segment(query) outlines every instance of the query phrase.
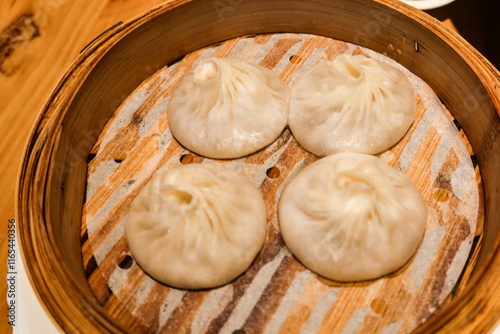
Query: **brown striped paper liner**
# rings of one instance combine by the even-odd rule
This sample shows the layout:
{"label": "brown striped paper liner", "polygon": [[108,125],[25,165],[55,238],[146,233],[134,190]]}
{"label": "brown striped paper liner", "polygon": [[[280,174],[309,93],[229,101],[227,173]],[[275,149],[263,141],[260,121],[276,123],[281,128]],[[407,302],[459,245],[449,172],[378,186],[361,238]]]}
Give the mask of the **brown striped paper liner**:
{"label": "brown striped paper liner", "polygon": [[[472,247],[476,231],[482,231],[482,196],[479,173],[471,161],[470,146],[430,87],[406,69],[385,56],[354,45],[324,37],[304,34],[274,34],[238,38],[188,54],[180,61],[155,73],[133,92],[117,110],[101,134],[93,150],[93,158],[89,163],[87,191],[82,220],[82,250],[84,265],[91,288],[106,312],[135,332],[194,333],[267,333],[406,333],[424,321],[455,294],[452,290],[467,280],[467,273],[459,279]],[[247,157],[231,160],[214,160],[201,157],[181,147],[170,133],[165,111],[170,94],[181,78],[192,70],[200,60],[212,56],[241,58],[271,69],[290,85],[314,64],[325,59],[332,60],[341,53],[362,54],[390,64],[403,71],[415,88],[417,103],[417,116],[409,131],[399,143],[379,156],[393,167],[402,171],[413,179],[428,208],[428,221],[423,241],[414,257],[398,271],[380,279],[355,283],[337,283],[320,277],[302,266],[289,252],[280,236],[276,208],[282,188],[287,179],[318,158],[305,150],[296,142],[288,129],[271,145]],[[131,201],[156,172],[187,163],[215,163],[235,170],[253,182],[261,191],[266,203],[268,216],[268,233],[263,249],[248,271],[231,283],[219,288],[200,291],[184,291],[168,287],[150,278],[135,262],[130,266],[121,265],[129,252],[124,235],[124,226]]]}

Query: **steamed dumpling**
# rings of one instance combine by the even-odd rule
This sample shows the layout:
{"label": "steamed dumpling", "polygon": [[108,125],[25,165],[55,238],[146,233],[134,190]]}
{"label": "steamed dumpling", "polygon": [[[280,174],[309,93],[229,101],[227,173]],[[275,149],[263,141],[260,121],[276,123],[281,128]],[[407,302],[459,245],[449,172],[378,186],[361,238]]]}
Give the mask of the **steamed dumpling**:
{"label": "steamed dumpling", "polygon": [[194,152],[207,157],[227,159],[241,157],[254,152],[270,144],[280,135],[287,123],[289,99],[289,88],[281,78],[269,69],[239,59],[217,58],[212,57],[201,61],[190,75],[184,77],[172,93],[167,109],[167,114],[172,134],[182,145]]}
{"label": "steamed dumpling", "polygon": [[157,280],[174,287],[189,289],[198,289],[215,287],[230,282],[244,272],[251,264],[263,245],[266,233],[266,207],[260,191],[249,181],[232,170],[215,165],[205,164],[194,164],[181,166],[155,176],[141,190],[132,202],[125,229],[126,237],[132,255],[145,272]]}
{"label": "steamed dumpling", "polygon": [[427,218],[426,206],[417,188],[409,177],[386,164],[377,157],[365,154],[345,152],[332,155],[319,160],[302,170],[285,188],[279,202],[279,222],[282,235],[288,248],[306,267],[327,278],[338,281],[356,281],[373,279],[395,271],[407,262],[416,250],[422,239]]}
{"label": "steamed dumpling", "polygon": [[291,90],[289,126],[296,140],[306,149],[319,156],[323,156],[346,151],[374,154],[384,151],[397,143],[405,134],[411,125],[416,115],[416,104],[415,93],[409,81],[402,72],[391,66],[361,55],[340,55],[333,61],[324,61],[317,64],[299,78]]}

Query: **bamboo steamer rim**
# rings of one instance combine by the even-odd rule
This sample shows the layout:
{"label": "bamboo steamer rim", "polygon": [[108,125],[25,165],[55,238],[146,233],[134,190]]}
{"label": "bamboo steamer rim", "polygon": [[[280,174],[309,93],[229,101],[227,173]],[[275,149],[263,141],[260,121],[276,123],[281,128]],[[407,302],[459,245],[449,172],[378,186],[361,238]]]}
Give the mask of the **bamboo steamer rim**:
{"label": "bamboo steamer rim", "polygon": [[[173,0],[157,7],[144,14],[116,27],[86,48],[62,79],[33,127],[21,166],[16,198],[18,211],[21,251],[28,275],[35,291],[55,323],[64,331],[81,332],[92,330],[115,332],[127,332],[125,328],[116,323],[103,312],[102,308],[76,277],[68,266],[60,249],[54,246],[57,242],[56,232],[48,219],[51,209],[44,206],[49,200],[45,192],[54,178],[51,158],[60,143],[62,123],[67,117],[80,88],[93,71],[99,71],[99,65],[106,54],[127,37],[143,33],[149,28],[148,23],[174,10],[183,10],[195,15],[204,15],[201,9],[213,6],[213,1]],[[500,109],[500,73],[480,54],[462,38],[444,26],[440,22],[417,9],[395,0],[349,1],[269,1],[247,0],[235,2],[233,10],[223,13],[228,18],[246,15],[255,21],[245,22],[244,31],[248,34],[272,32],[259,17],[254,16],[265,10],[283,11],[299,20],[290,25],[282,24],[280,32],[302,32],[319,34],[323,29],[309,22],[299,9],[305,6],[312,6],[314,14],[320,16],[322,10],[333,11],[337,8],[367,6],[387,10],[398,18],[403,15],[409,24],[415,25],[422,33],[447,45],[468,65],[482,86],[477,89],[484,88],[496,112],[492,132],[498,134],[500,127],[499,113]],[[490,248],[489,252],[480,256],[481,265],[476,271],[464,291],[453,301],[414,331],[418,333],[470,331],[477,332],[492,331],[500,317],[500,299],[492,298],[492,292],[500,287],[500,281],[496,278],[500,273],[500,239],[497,234],[484,241],[483,249]],[[485,138],[478,156],[480,166],[493,169],[500,156],[500,141],[492,137],[491,143]],[[489,180],[483,177],[485,185],[485,208],[491,213],[485,215],[486,225],[494,223],[492,219],[499,220],[500,212],[493,210],[499,195],[494,186],[488,187]],[[243,35],[237,29],[226,34],[225,39]],[[394,57],[412,71],[412,66],[401,61],[395,52]],[[459,119],[466,133],[468,124]],[[475,151],[478,141],[470,140]],[[181,49],[184,54],[192,50]]]}

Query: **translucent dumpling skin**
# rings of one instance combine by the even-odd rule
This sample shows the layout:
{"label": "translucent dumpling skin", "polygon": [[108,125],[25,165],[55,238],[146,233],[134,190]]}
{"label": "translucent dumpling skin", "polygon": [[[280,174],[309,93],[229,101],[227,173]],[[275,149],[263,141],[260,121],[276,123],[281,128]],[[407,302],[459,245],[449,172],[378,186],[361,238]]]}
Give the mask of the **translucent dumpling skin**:
{"label": "translucent dumpling skin", "polygon": [[266,233],[266,207],[260,191],[249,181],[232,170],[215,165],[205,164],[193,164],[178,167],[156,175],[143,187],[132,202],[125,228],[126,239],[133,257],[145,272],[157,280],[173,287],[188,289],[200,289],[216,287],[230,282],[247,270],[263,246]]}
{"label": "translucent dumpling skin", "polygon": [[194,152],[207,157],[227,159],[241,157],[252,153],[272,143],[287,125],[290,90],[281,78],[269,69],[239,59],[217,58],[213,57],[201,61],[190,74],[183,78],[172,93],[167,109],[167,114],[172,135],[184,146]]}
{"label": "translucent dumpling skin", "polygon": [[320,157],[340,152],[357,152],[371,154],[377,154],[396,144],[405,134],[413,122],[416,114],[416,102],[415,93],[409,81],[403,73],[394,67],[361,55],[340,55],[333,61],[325,61],[318,63],[300,77],[291,89],[291,96],[289,120],[289,126],[296,140],[306,149]]}
{"label": "translucent dumpling skin", "polygon": [[378,158],[370,155],[346,152],[335,154],[319,160],[302,170],[285,188],[280,199],[278,213],[280,227],[283,238],[290,251],[307,267],[326,278],[337,281],[356,281],[373,279],[391,273],[405,264],[418,248],[423,236],[427,219],[427,211],[426,206],[417,188],[409,177],[386,164]]}

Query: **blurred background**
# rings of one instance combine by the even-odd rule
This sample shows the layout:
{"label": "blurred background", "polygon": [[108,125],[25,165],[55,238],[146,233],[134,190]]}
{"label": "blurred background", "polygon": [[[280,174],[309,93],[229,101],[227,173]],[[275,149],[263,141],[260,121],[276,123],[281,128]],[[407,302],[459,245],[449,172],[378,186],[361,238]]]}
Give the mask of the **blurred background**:
{"label": "blurred background", "polygon": [[424,11],[447,24],[445,25],[451,26],[489,60],[498,70],[500,67],[500,0],[457,0],[440,8]]}

